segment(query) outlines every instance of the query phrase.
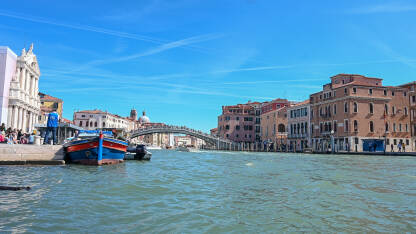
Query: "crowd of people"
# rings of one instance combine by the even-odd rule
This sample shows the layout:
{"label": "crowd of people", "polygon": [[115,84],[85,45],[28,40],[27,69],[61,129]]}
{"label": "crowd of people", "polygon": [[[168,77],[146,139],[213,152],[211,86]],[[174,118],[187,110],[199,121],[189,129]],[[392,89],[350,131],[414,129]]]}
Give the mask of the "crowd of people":
{"label": "crowd of people", "polygon": [[15,144],[33,144],[34,142],[35,133],[27,134],[29,133],[24,133],[21,129],[19,130],[10,128],[10,127],[6,129],[6,127],[4,123],[3,122],[0,126],[0,143]]}

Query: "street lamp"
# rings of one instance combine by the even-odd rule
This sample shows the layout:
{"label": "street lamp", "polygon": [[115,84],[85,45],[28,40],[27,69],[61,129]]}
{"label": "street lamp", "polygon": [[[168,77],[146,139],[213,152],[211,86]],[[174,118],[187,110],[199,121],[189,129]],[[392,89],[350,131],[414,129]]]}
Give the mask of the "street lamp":
{"label": "street lamp", "polygon": [[334,130],[331,130],[331,152],[333,155],[335,147],[334,146]]}

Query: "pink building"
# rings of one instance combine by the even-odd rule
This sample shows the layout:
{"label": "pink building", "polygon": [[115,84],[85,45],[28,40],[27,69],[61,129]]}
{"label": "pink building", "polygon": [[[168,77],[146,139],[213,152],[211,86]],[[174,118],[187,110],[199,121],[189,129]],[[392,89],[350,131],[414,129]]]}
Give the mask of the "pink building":
{"label": "pink building", "polygon": [[218,136],[231,140],[235,142],[248,142],[250,143],[255,141],[255,107],[252,106],[251,103],[241,104],[230,106],[222,106],[222,114],[218,118]]}

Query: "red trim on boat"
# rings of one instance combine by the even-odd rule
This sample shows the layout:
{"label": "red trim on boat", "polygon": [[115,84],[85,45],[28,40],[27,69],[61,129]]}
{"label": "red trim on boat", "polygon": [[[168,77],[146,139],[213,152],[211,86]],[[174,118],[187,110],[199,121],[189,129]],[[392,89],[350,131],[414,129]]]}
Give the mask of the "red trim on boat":
{"label": "red trim on boat", "polygon": [[67,151],[68,153],[71,152],[79,151],[87,149],[96,148],[98,147],[98,142],[90,142],[82,144],[74,145],[67,147]]}
{"label": "red trim on boat", "polygon": [[127,151],[127,147],[128,146],[117,143],[104,140],[103,143],[103,147],[117,150],[125,152]]}

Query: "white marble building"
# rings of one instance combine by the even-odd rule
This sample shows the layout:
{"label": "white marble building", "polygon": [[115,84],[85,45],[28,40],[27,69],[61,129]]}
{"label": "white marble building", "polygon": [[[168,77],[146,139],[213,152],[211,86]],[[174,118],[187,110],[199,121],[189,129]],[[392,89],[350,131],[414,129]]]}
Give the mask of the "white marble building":
{"label": "white marble building", "polygon": [[122,129],[126,131],[132,131],[135,127],[135,123],[133,120],[113,114],[99,110],[85,110],[81,111],[78,111],[74,113],[73,121],[75,125],[83,128],[88,130],[92,130],[106,128],[111,128]]}
{"label": "white marble building", "polygon": [[38,93],[38,88],[40,72],[36,56],[33,52],[33,43],[27,52],[24,48],[20,56],[18,56],[7,47],[0,47],[0,79],[1,117],[0,121],[13,129],[21,129],[25,132],[29,132],[33,130],[40,114],[40,99]]}

